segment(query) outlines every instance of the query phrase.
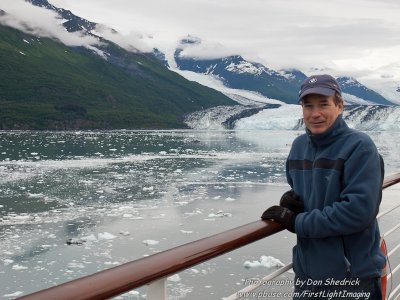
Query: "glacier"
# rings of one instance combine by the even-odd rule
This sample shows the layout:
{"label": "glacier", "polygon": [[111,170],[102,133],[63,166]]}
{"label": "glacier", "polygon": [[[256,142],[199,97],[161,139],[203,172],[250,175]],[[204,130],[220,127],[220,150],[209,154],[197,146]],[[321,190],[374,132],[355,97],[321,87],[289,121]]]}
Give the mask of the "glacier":
{"label": "glacier", "polygon": [[[194,81],[219,91],[238,103],[238,105],[230,106],[220,106],[192,113],[184,117],[185,122],[189,128],[201,130],[223,130],[227,129],[244,130],[299,130],[304,129],[301,107],[299,105],[287,104],[277,99],[272,99],[254,91],[230,88],[223,84],[223,79],[211,74],[203,74],[171,67],[171,69],[189,80]],[[400,106],[393,106],[377,105],[348,93],[343,93],[345,101],[345,109],[343,116],[349,127],[364,131],[400,131]]]}
{"label": "glacier", "polygon": [[[231,107],[217,107],[195,113],[187,116],[185,120],[186,124],[191,128],[195,129],[212,130],[234,129],[237,130],[304,130],[301,106],[288,104],[282,105],[276,104],[262,108],[250,116],[242,117],[243,113],[252,108],[248,106],[239,105]],[[396,106],[362,105],[347,105],[342,115],[349,127],[363,131],[400,131],[400,107]],[[225,122],[233,117],[233,120],[228,127]]]}

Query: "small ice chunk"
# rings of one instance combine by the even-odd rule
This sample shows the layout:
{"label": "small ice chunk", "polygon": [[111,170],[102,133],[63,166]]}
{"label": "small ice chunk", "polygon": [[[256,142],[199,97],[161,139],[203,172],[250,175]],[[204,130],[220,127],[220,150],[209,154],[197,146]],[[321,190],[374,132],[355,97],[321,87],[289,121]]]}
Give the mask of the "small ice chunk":
{"label": "small ice chunk", "polygon": [[28,267],[17,264],[14,264],[12,267],[13,270],[23,270],[28,269]]}
{"label": "small ice chunk", "polygon": [[261,256],[261,262],[262,266],[264,266],[268,268],[277,268],[285,266],[280,260],[271,256]]}
{"label": "small ice chunk", "polygon": [[74,261],[72,263],[71,261],[68,265],[68,268],[78,269],[82,269],[86,267],[81,263]]}
{"label": "small ice chunk", "polygon": [[148,239],[150,240],[143,240],[142,242],[148,246],[151,245],[155,245],[159,243],[159,241]]}
{"label": "small ice chunk", "polygon": [[256,268],[261,266],[260,262],[258,261],[245,261],[243,265],[246,269]]}
{"label": "small ice chunk", "polygon": [[3,261],[4,265],[8,265],[14,263],[14,260],[10,259],[4,259]]}
{"label": "small ice chunk", "polygon": [[180,230],[181,232],[185,234],[190,234],[194,232],[192,231],[184,230]]}
{"label": "small ice chunk", "polygon": [[91,242],[97,241],[97,239],[95,235],[93,234],[91,234],[91,235],[83,237],[80,239]]}
{"label": "small ice chunk", "polygon": [[190,272],[194,274],[196,274],[200,273],[200,271],[194,268],[192,268],[188,270],[190,271]]}
{"label": "small ice chunk", "polygon": [[231,202],[237,200],[235,199],[230,197],[226,197],[228,198],[225,198],[225,201]]}
{"label": "small ice chunk", "polygon": [[28,198],[42,198],[45,196],[41,193],[35,194],[36,193],[28,193]]}
{"label": "small ice chunk", "polygon": [[221,210],[219,211],[215,214],[213,213],[211,213],[207,216],[210,218],[221,217],[219,218],[224,217],[232,217],[232,215],[233,214],[224,212]]}
{"label": "small ice chunk", "polygon": [[130,295],[137,296],[137,297],[141,294],[137,291],[133,290],[134,291],[131,291],[125,294]]}
{"label": "small ice chunk", "polygon": [[177,282],[181,281],[181,279],[179,275],[180,274],[175,274],[167,278],[168,281]]}
{"label": "small ice chunk", "polygon": [[18,291],[10,294],[6,294],[2,296],[4,297],[17,297],[21,295],[22,294],[24,293],[22,291]]}
{"label": "small ice chunk", "polygon": [[112,261],[108,261],[103,263],[106,265],[118,265],[121,264],[117,261],[111,262]]}
{"label": "small ice chunk", "polygon": [[260,261],[245,261],[243,265],[247,269],[260,267],[273,268],[277,268],[285,266],[280,260],[271,256],[261,256]]}
{"label": "small ice chunk", "polygon": [[106,232],[102,233],[99,233],[98,235],[98,239],[101,240],[110,240],[116,238],[116,236],[110,233]]}
{"label": "small ice chunk", "polygon": [[28,215],[15,215],[17,216],[12,216],[12,219],[20,221],[29,220],[31,217]]}

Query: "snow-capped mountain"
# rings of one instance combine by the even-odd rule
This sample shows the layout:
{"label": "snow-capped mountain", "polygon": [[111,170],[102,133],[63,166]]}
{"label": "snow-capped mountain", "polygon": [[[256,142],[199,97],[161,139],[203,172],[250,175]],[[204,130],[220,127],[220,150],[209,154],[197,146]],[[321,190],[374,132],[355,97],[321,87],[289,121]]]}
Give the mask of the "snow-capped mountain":
{"label": "snow-capped mountain", "polygon": [[369,102],[372,104],[387,105],[393,105],[393,103],[389,101],[381,95],[371,89],[370,89],[363,85],[354,78],[346,77],[338,77],[337,80],[341,87],[343,92],[347,94],[357,96],[357,97]]}
{"label": "snow-capped mountain", "polygon": [[[190,57],[186,54],[186,50],[191,47],[201,44],[201,39],[189,36],[181,41],[174,54],[174,62],[168,65],[175,65],[181,71],[188,71],[213,77],[218,80],[227,88],[236,89],[255,92],[269,99],[279,100],[285,103],[292,104],[297,103],[298,91],[302,81],[307,77],[304,73],[299,70],[293,69],[280,70],[276,71],[258,63],[248,61],[239,55],[226,57],[215,59],[203,59]],[[347,104],[358,104],[365,105],[369,104],[388,105],[393,105],[395,104],[378,93],[362,84],[353,78],[344,76],[337,78],[342,88],[345,100]],[[185,76],[185,72],[180,74]]]}
{"label": "snow-capped mountain", "polygon": [[[201,39],[189,36],[180,42],[174,53],[164,53],[155,49],[153,54],[162,64],[186,78],[221,92],[241,105],[211,108],[186,116],[186,124],[193,128],[246,128],[246,121],[254,128],[269,128],[273,125],[277,128],[293,129],[301,127],[301,117],[292,122],[286,123],[288,119],[283,116],[278,117],[280,110],[298,111],[299,106],[286,104],[297,104],[298,91],[301,83],[307,76],[301,70],[293,69],[275,70],[260,63],[248,61],[240,55],[235,55],[219,58],[200,58],[191,56],[190,48],[202,43]],[[380,89],[368,87],[356,79],[346,76],[337,78],[342,87],[346,104],[355,104],[364,106],[350,107],[346,108],[346,114],[366,128],[373,128],[380,130],[392,129],[397,126],[399,109],[391,107],[377,107],[369,105],[394,105],[392,96],[389,100],[377,92]],[[113,40],[107,40],[98,30],[98,24],[85,20],[64,9],[55,7],[44,0],[25,0],[31,3],[57,12],[60,17],[60,23],[70,32],[79,32],[96,37],[104,43],[87,49],[77,48],[73,51],[92,51],[106,60],[129,74],[147,78],[146,74],[142,71],[141,64],[134,61],[127,64],[124,55],[116,44],[121,45]],[[265,116],[270,121],[266,127],[257,125],[260,121],[265,124]],[[143,55],[147,55],[138,51],[132,46],[127,50]],[[390,127],[386,120],[391,120],[394,124]],[[400,93],[400,87],[397,85],[397,93]],[[113,29],[107,28],[114,34]]]}
{"label": "snow-capped mountain", "polygon": [[[240,96],[236,92],[224,93],[234,100],[242,104],[249,104],[253,101],[242,95],[249,91],[267,99],[274,99],[286,103],[293,104],[297,103],[297,94],[300,84],[307,76],[299,70],[292,69],[275,71],[259,63],[251,62],[246,60],[239,55],[215,59],[197,59],[185,55],[185,50],[191,47],[201,44],[202,40],[196,37],[189,36],[186,38],[182,39],[173,56],[174,62],[172,63],[167,61],[165,54],[157,49],[153,51],[154,56],[166,66],[175,66],[182,71],[189,71],[210,76],[215,80],[219,80],[225,88],[240,90]],[[97,24],[74,15],[71,11],[56,7],[51,4],[46,0],[26,0],[34,5],[46,8],[57,12],[63,20],[62,24],[68,31],[73,32],[78,31],[88,35],[94,36],[106,42],[104,46],[89,47],[92,51],[116,64],[121,65],[120,59],[107,44],[107,40],[102,39],[102,34],[96,30]],[[346,102],[350,104],[369,104],[392,105],[394,104],[373,90],[361,84],[355,79],[347,77],[339,77],[338,80],[342,86]],[[132,45],[129,50],[139,52]],[[108,29],[115,34],[118,34],[112,29]],[[186,73],[180,73],[185,77]],[[263,100],[260,102],[270,102]],[[269,103],[277,103],[273,101]]]}
{"label": "snow-capped mountain", "polygon": [[198,59],[184,56],[184,52],[185,48],[200,42],[198,39],[190,37],[181,41],[179,48],[175,52],[174,57],[177,68],[183,70],[190,71],[207,75],[211,75],[220,79],[226,87],[257,92],[268,98],[280,100],[286,103],[296,103],[298,88],[291,80],[277,72],[266,67],[261,64],[247,61],[239,55],[216,59]]}
{"label": "snow-capped mountain", "polygon": [[74,15],[71,11],[56,7],[48,2],[47,0],[24,0],[31,3],[36,6],[42,7],[56,12],[62,17],[64,21],[62,24],[69,32],[73,32],[80,31],[87,33],[85,34],[90,34],[91,30],[95,29],[97,24],[84,19]]}

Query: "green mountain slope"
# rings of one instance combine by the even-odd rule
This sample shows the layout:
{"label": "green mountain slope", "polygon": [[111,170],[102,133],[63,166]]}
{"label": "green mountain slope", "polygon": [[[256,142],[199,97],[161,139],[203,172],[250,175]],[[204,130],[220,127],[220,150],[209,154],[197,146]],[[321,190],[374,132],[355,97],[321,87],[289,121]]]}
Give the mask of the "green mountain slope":
{"label": "green mountain slope", "polygon": [[150,56],[128,52],[111,43],[103,46],[108,56],[107,60],[83,47],[71,48],[50,39],[31,36],[17,30],[0,25],[0,129],[64,129],[125,128],[129,129],[150,128],[183,128],[182,116],[190,112],[219,105],[234,105],[233,101],[219,92],[187,80],[163,66],[155,59]]}

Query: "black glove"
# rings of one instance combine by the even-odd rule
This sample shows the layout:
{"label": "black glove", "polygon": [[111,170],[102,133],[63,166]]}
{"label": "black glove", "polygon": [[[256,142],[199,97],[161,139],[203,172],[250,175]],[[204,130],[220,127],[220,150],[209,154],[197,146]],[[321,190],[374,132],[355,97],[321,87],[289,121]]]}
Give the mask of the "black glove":
{"label": "black glove", "polygon": [[286,192],[282,195],[282,196],[280,200],[280,206],[287,208],[296,214],[303,212],[304,212],[304,205],[299,196],[291,190]]}
{"label": "black glove", "polygon": [[297,216],[297,214],[296,214],[289,209],[285,207],[279,206],[273,206],[269,208],[262,214],[261,219],[265,220],[272,219],[280,223],[288,230],[294,233],[295,233],[295,220]]}

